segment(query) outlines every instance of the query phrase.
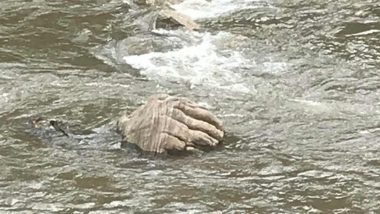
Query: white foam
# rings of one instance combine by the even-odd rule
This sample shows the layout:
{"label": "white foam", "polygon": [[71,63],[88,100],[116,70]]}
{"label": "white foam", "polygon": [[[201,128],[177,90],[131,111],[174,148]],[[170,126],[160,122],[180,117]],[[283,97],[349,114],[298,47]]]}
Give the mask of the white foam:
{"label": "white foam", "polygon": [[206,33],[203,34],[197,33],[201,40],[192,45],[184,47],[180,49],[174,50],[167,52],[152,52],[147,54],[126,56],[123,59],[130,65],[135,68],[140,70],[142,74],[152,79],[158,80],[162,79],[170,81],[180,81],[189,83],[194,87],[200,85],[210,87],[225,89],[247,93],[252,92],[255,87],[246,83],[239,72],[239,68],[251,66],[252,62],[244,58],[239,52],[230,50],[220,51],[216,44],[232,38],[232,35],[224,32],[213,35]]}
{"label": "white foam", "polygon": [[245,9],[254,8],[258,7],[253,4],[259,0],[214,0],[210,1],[202,0],[186,0],[179,4],[173,5],[171,6],[179,12],[184,14],[194,19],[211,18],[216,17],[233,12],[238,10]]}
{"label": "white foam", "polygon": [[362,36],[372,34],[379,33],[380,31],[380,30],[375,29],[372,29],[368,30],[361,32],[353,34],[347,35],[348,36]]}

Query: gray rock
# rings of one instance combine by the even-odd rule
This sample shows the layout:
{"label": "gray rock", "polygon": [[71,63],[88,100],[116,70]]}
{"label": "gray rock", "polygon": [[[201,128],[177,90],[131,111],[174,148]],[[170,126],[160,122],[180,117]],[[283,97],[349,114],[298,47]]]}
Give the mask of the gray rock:
{"label": "gray rock", "polygon": [[[166,25],[162,25],[162,23],[168,23],[167,26],[182,26],[189,30],[196,30],[200,28],[198,24],[195,22],[189,17],[174,10],[169,8],[170,9],[164,9],[160,11],[159,10],[158,16],[156,22],[156,28],[159,28]],[[166,28],[168,27],[163,27]]]}
{"label": "gray rock", "polygon": [[[141,106],[129,115],[125,113],[117,120],[117,128],[121,134],[124,141],[135,145],[145,152],[164,153],[174,151],[189,151],[209,149],[218,145],[224,137],[224,130],[222,122],[214,115],[209,111],[186,98],[177,97],[166,95],[155,95],[148,98],[147,103]],[[101,136],[108,132],[95,133],[91,130],[78,129],[74,134],[67,123],[60,120],[48,119],[38,117],[30,120],[31,127],[31,134],[53,143],[67,146],[69,144],[73,146],[85,143],[85,139],[89,137],[95,139],[101,139],[103,145],[105,141],[110,141],[109,137],[114,135]],[[117,144],[121,142],[120,136],[115,133],[110,126],[112,133],[118,136]]]}
{"label": "gray rock", "polygon": [[150,97],[145,105],[141,106],[129,115],[126,114],[122,115],[118,122],[118,128],[126,141],[136,145],[144,151],[159,153],[164,153],[168,151],[186,151],[208,147],[214,147],[220,143],[224,135],[224,130],[222,122],[218,119],[212,113],[186,98],[182,98],[165,95],[155,95]]}
{"label": "gray rock", "polygon": [[198,24],[189,17],[174,10],[170,5],[177,4],[183,1],[179,0],[135,0],[134,3],[141,6],[150,7],[156,12],[155,17],[155,22],[153,28],[163,28],[168,29],[177,28],[181,26],[189,30],[196,30],[200,28]]}

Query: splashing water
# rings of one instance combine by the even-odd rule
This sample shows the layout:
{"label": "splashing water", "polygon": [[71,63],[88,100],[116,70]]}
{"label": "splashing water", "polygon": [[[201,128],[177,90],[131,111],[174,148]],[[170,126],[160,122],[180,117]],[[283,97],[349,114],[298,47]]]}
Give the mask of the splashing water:
{"label": "splashing water", "polygon": [[252,63],[247,60],[239,53],[235,51],[225,51],[221,53],[216,43],[222,40],[227,40],[233,36],[226,32],[221,32],[215,35],[208,33],[194,33],[200,42],[183,48],[166,52],[152,52],[147,54],[126,56],[124,58],[125,62],[129,64],[136,69],[140,69],[142,74],[156,80],[163,79],[171,81],[177,81],[190,83],[192,87],[199,85],[210,87],[230,90],[239,92],[248,93],[253,92],[254,88],[243,82],[242,75],[234,71],[242,67],[250,67]]}
{"label": "splashing water", "polygon": [[183,1],[182,3],[171,6],[179,12],[184,14],[194,19],[201,19],[210,18],[227,15],[235,11],[243,9],[250,9],[257,7],[256,3],[260,2],[256,0],[220,0],[216,1],[196,0],[189,0],[187,1]]}

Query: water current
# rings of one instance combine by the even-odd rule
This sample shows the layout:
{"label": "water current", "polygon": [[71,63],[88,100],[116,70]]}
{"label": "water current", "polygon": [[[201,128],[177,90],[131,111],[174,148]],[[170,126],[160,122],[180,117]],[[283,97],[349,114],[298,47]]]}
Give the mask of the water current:
{"label": "water current", "polygon": [[[64,0],[6,0],[0,2],[0,213],[296,213],[380,213],[380,1],[373,0],[188,0],[173,6],[178,11],[191,17],[201,25],[200,31],[158,29],[151,31],[149,27],[150,8],[142,6],[130,6],[129,1],[115,0],[78,1]],[[211,152],[183,157],[153,158],[127,151],[119,146],[120,137],[113,131],[112,121],[124,111],[132,111],[151,95],[157,93],[166,93],[188,97],[206,106],[224,121],[227,133],[223,147]],[[82,140],[73,142],[63,137],[33,135],[28,125],[30,118],[40,116],[68,121],[73,131],[80,134]]]}

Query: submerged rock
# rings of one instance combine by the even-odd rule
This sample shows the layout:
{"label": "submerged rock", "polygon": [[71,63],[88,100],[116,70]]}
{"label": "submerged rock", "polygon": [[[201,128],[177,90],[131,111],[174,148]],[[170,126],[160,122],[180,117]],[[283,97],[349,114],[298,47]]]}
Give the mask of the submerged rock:
{"label": "submerged rock", "polygon": [[68,131],[68,125],[65,123],[61,121],[53,119],[48,119],[40,117],[36,117],[31,119],[30,122],[32,129],[32,134],[40,137],[49,139],[58,137],[62,136],[69,137]]}
{"label": "submerged rock", "polygon": [[126,141],[136,145],[144,151],[158,153],[162,153],[170,151],[188,151],[190,150],[214,147],[220,143],[224,135],[224,130],[222,122],[218,119],[212,113],[186,98],[182,98],[165,95],[155,95],[150,97],[145,105],[141,106],[129,115],[124,114],[118,121],[118,128]]}
{"label": "submerged rock", "polygon": [[[218,119],[212,113],[193,102],[188,99],[166,95],[154,95],[149,98],[146,104],[141,106],[129,115],[123,114],[117,121],[117,128],[123,137],[123,141],[135,145],[145,152],[164,153],[174,151],[187,151],[208,149],[217,146],[221,141],[224,136],[224,130],[222,122]],[[75,134],[70,131],[68,124],[62,121],[45,119],[38,117],[31,120],[32,130],[32,134],[50,141],[61,141],[65,143],[62,138],[72,140],[79,142],[86,138],[85,130],[76,130],[79,134]],[[96,138],[102,139],[108,142],[107,136],[97,136]]]}
{"label": "submerged rock", "polygon": [[156,28],[171,28],[175,27],[182,26],[190,30],[195,30],[199,29],[199,25],[195,22],[189,17],[176,11],[172,9],[164,9],[159,12],[156,21]]}
{"label": "submerged rock", "polygon": [[180,3],[182,0],[135,0],[134,3],[141,6],[149,7],[153,8],[154,14],[153,26],[153,29],[161,28],[168,29],[172,29],[180,27],[183,27],[189,30],[196,30],[200,28],[198,24],[186,15],[178,12],[173,9],[171,5]]}

